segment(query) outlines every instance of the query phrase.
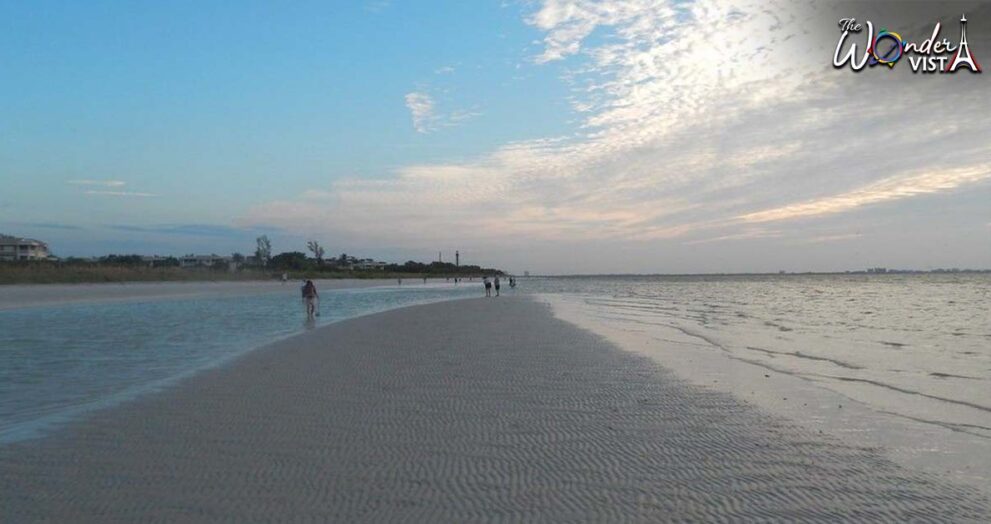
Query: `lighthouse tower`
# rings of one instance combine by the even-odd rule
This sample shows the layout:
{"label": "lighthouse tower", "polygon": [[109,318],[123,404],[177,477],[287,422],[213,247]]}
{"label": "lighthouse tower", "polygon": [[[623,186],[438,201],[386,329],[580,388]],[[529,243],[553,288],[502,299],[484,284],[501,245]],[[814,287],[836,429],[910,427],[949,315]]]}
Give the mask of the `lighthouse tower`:
{"label": "lighthouse tower", "polygon": [[957,51],[945,72],[955,72],[958,68],[963,66],[968,68],[971,72],[980,73],[981,69],[979,65],[970,53],[966,37],[966,17],[962,14],[961,21],[961,30],[960,42]]}

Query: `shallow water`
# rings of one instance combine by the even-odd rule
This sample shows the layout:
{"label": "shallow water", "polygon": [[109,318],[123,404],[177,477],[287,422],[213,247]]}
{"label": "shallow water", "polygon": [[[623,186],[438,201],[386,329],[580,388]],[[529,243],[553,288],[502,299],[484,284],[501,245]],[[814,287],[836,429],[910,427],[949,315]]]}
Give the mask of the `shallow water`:
{"label": "shallow water", "polygon": [[[991,275],[839,275],[835,276],[550,279],[539,282],[542,290],[580,295],[597,316],[636,330],[649,325],[673,328],[695,338],[695,342],[785,373],[795,374],[837,387],[853,389],[865,386],[879,406],[904,408],[900,399],[911,395],[910,414],[931,415],[940,422],[991,437]],[[981,427],[965,426],[982,419]]]}
{"label": "shallow water", "polygon": [[[568,318],[594,331],[616,335],[612,340],[644,351],[690,381],[723,389],[801,422],[846,435],[864,446],[885,446],[906,458],[977,482],[988,481],[991,466],[991,274],[861,275],[686,277],[522,278],[516,293],[539,293],[578,313]],[[322,316],[310,326],[304,324],[296,287],[246,285],[195,296],[170,296],[154,285],[149,298],[128,295],[126,301],[48,304],[0,311],[0,443],[40,436],[79,415],[164,387],[201,369],[217,365],[263,344],[333,321],[407,305],[482,295],[479,282],[416,284],[411,285],[322,291]],[[824,391],[833,396],[803,390],[795,384]]]}
{"label": "shallow water", "polygon": [[770,410],[833,433],[844,433],[859,444],[890,448],[909,462],[976,482],[988,482],[991,471],[991,274],[862,275],[707,276],[703,277],[613,277],[536,279],[525,286],[545,293],[561,317],[606,336],[621,345],[646,353],[691,381],[727,391]]}
{"label": "shallow water", "polygon": [[325,290],[321,292],[321,316],[311,323],[305,322],[296,285],[288,285],[276,290],[254,290],[251,284],[244,285],[248,295],[230,296],[228,290],[216,296],[178,297],[158,296],[144,300],[133,297],[126,302],[57,304],[0,311],[0,443],[44,435],[46,431],[89,410],[106,407],[169,384],[199,370],[215,366],[248,350],[318,325],[393,308],[479,295],[478,286],[416,283],[402,286]]}

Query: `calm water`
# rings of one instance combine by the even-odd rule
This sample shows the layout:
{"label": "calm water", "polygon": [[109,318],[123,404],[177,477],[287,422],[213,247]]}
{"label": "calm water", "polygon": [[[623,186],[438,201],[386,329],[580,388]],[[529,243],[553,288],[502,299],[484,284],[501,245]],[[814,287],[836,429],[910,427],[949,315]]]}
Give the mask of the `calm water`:
{"label": "calm water", "polygon": [[[874,408],[988,439],[991,434],[991,275],[910,275],[790,276],[760,277],[619,277],[522,279],[518,292],[548,294],[578,306],[588,316],[625,332],[649,335],[662,348],[676,345],[690,352],[714,353],[830,388]],[[289,285],[285,291],[237,297],[162,299],[135,302],[41,306],[0,312],[0,442],[29,438],[91,409],[104,407],[163,386],[205,367],[217,365],[243,352],[304,330],[297,290]],[[457,287],[445,284],[324,291],[320,324],[406,305],[481,295],[477,281]]]}
{"label": "calm water", "polygon": [[[765,373],[786,374],[839,393],[872,409],[991,440],[991,274],[927,274],[923,275],[846,275],[722,277],[632,277],[543,279],[526,284],[579,307],[591,322],[650,338],[659,351],[678,346],[682,351],[663,356],[672,359],[719,354],[723,358],[756,366],[762,379]],[[750,384],[733,384],[734,392],[751,392]]]}
{"label": "calm water", "polygon": [[[304,324],[297,286],[286,286],[284,291],[232,297],[165,299],[111,303],[46,306],[0,311],[0,443],[43,435],[46,430],[89,410],[108,406],[164,386],[205,367],[215,366],[246,351],[312,327]],[[399,307],[479,295],[478,285],[415,284],[402,286],[321,291],[321,314],[315,325]]]}

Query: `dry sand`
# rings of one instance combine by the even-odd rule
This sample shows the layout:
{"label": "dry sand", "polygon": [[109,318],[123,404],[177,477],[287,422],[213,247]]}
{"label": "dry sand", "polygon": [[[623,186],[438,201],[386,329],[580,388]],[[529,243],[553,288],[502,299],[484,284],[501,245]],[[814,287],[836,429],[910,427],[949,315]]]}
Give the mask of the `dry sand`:
{"label": "dry sand", "polygon": [[600,338],[554,318],[547,307],[527,299],[502,297],[418,306],[342,322],[254,351],[225,367],[199,374],[174,388],[92,416],[44,439],[0,447],[0,521],[241,520],[394,521],[558,520],[601,521],[730,520],[987,521],[991,513],[979,494],[898,467],[876,450],[851,447],[764,414],[726,394],[687,384],[643,357],[621,351]]}

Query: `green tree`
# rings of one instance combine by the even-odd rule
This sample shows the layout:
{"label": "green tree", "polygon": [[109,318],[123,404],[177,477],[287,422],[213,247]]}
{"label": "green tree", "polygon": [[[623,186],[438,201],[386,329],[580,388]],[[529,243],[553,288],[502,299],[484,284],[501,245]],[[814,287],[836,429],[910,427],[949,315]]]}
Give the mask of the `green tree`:
{"label": "green tree", "polygon": [[307,258],[305,253],[299,252],[283,252],[271,258],[271,266],[277,269],[286,270],[301,270],[307,268]]}

